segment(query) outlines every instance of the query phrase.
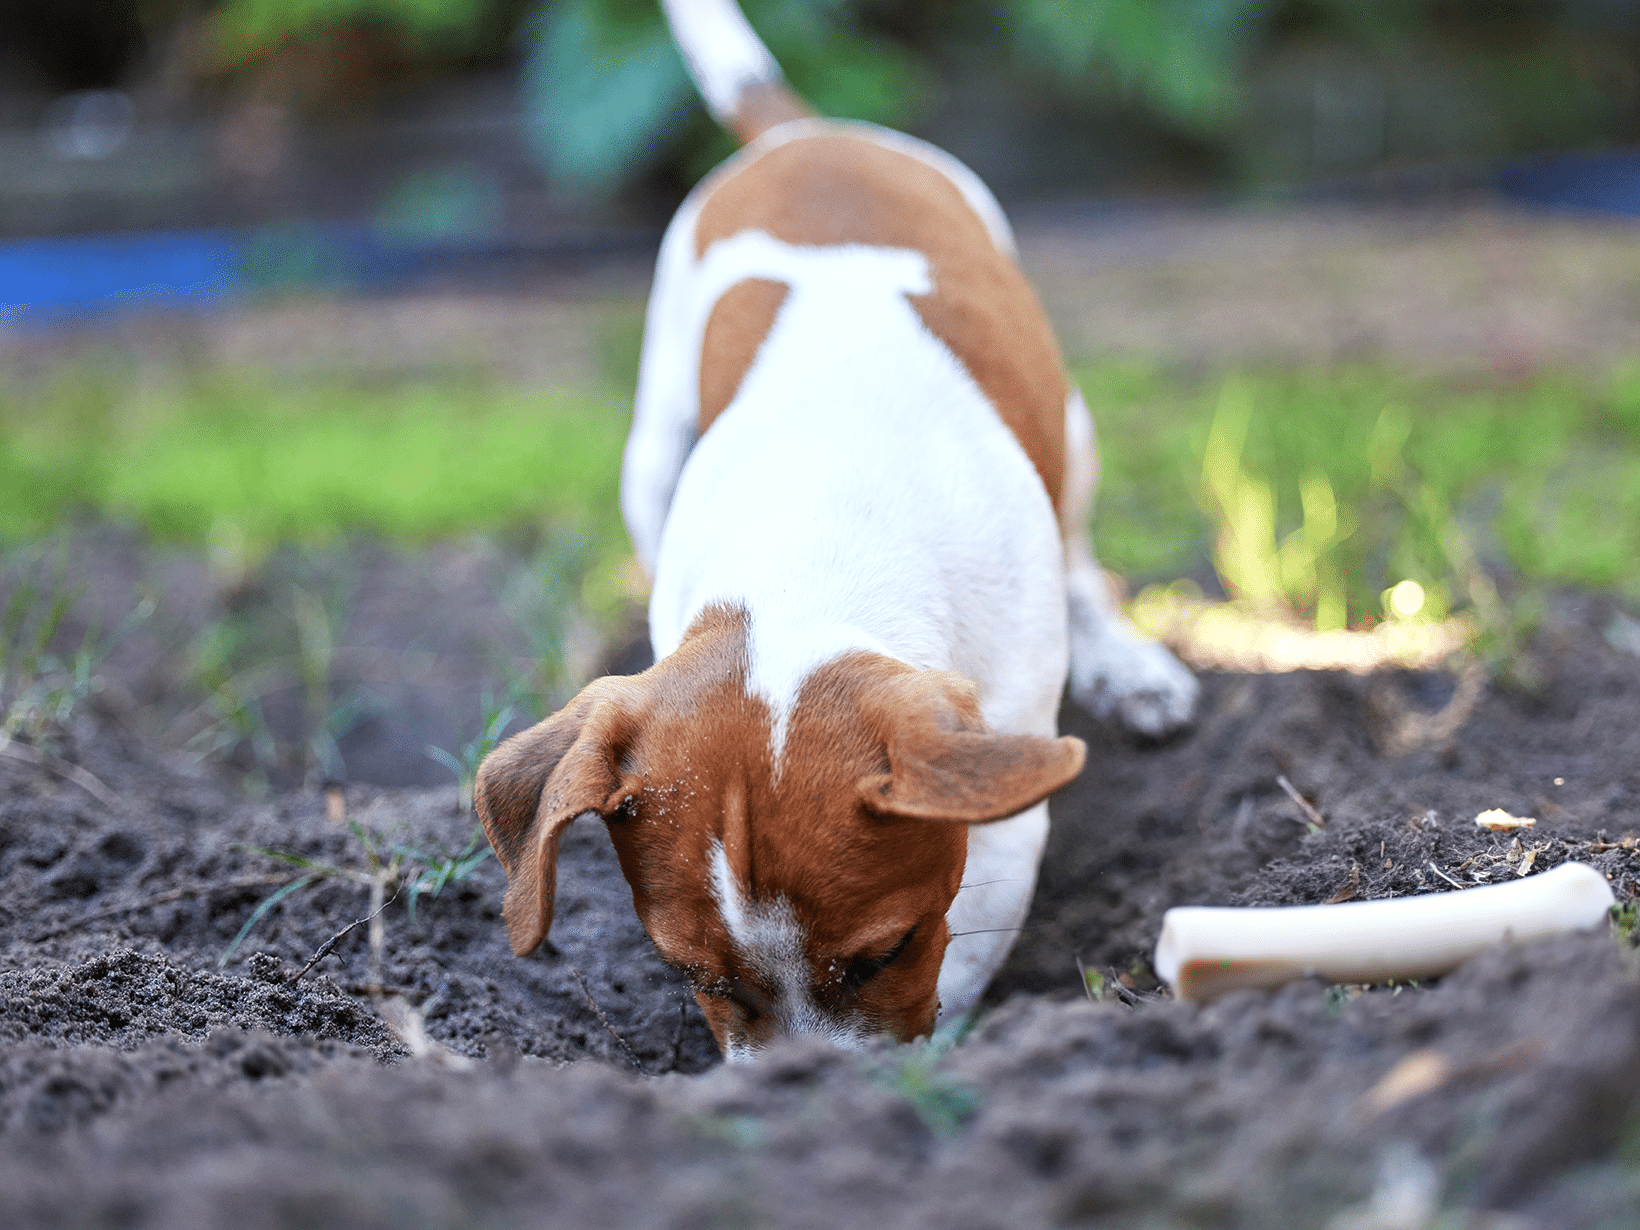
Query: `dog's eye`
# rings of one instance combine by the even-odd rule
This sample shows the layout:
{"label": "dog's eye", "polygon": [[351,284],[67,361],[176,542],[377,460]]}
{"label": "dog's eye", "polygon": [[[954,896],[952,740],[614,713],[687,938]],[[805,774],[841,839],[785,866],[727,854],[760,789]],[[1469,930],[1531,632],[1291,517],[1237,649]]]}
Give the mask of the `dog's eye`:
{"label": "dog's eye", "polygon": [[913,925],[899,940],[892,949],[885,953],[857,957],[850,962],[841,979],[841,989],[845,992],[856,992],[901,956],[909,946],[916,934],[919,926]]}
{"label": "dog's eye", "polygon": [[772,1009],[772,1004],[768,996],[754,986],[736,979],[730,987],[729,997],[741,1010],[747,1024],[752,1024]]}
{"label": "dog's eye", "polygon": [[741,1012],[747,1025],[754,1023],[774,1007],[769,997],[755,986],[737,978],[729,978],[702,988],[702,993],[733,1003]]}

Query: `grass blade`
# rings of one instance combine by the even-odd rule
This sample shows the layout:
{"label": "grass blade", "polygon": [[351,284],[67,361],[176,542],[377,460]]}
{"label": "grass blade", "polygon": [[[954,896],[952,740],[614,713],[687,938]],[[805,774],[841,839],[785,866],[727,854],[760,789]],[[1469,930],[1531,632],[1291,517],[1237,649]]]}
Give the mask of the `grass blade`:
{"label": "grass blade", "polygon": [[261,902],[236,935],[218,960],[218,967],[225,967],[239,946],[262,917],[274,906],[293,893],[324,877],[319,872],[312,872],[298,877],[274,892]]}

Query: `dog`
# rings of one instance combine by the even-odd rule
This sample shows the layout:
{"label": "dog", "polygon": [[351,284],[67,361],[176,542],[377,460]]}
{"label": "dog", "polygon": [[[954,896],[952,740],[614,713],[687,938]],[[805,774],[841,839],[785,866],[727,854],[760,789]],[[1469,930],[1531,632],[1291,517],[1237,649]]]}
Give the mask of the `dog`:
{"label": "dog", "polygon": [[635,415],[622,469],[622,509],[638,558],[652,579],[650,624],[657,664],[638,676],[598,678],[552,717],[503,743],[483,762],[474,792],[480,816],[509,881],[503,912],[514,952],[531,953],[551,925],[559,839],[572,820],[593,815],[605,821],[639,916],[662,957],[685,973],[724,1056],[745,1060],[781,1034],[814,1033],[851,1047],[882,1033],[907,1041],[971,1010],[1026,917],[1047,832],[1047,797],[1079,774],[1086,746],[1054,732],[1061,692],[1150,736],[1188,722],[1198,687],[1190,672],[1119,617],[1086,536],[1096,471],[1092,417],[1067,375],[1045,315],[1013,260],[1013,239],[1000,207],[972,171],[928,144],[872,125],[817,119],[793,93],[733,0],[662,0],[675,38],[709,107],[743,147],[691,193],[664,235],[646,320]]}

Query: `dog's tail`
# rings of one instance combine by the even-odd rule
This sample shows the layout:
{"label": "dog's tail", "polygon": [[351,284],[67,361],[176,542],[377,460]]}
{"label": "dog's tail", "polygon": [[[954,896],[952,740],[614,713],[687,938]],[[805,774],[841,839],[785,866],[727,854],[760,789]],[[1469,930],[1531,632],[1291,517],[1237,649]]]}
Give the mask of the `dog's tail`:
{"label": "dog's tail", "polygon": [[662,0],[662,6],[675,40],[693,78],[714,117],[744,145],[779,123],[815,114],[785,83],[778,64],[747,22],[734,0]]}

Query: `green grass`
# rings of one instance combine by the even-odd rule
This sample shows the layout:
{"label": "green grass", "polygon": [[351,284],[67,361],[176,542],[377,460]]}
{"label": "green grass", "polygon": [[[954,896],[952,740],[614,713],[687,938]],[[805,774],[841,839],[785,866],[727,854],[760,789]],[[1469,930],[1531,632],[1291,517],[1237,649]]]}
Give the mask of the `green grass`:
{"label": "green grass", "polygon": [[143,385],[115,367],[86,365],[69,368],[46,390],[0,397],[0,535],[16,539],[41,534],[75,507],[135,520],[162,538],[198,543],[226,534],[261,550],[280,540],[321,541],[355,530],[414,540],[547,518],[578,521],[602,547],[622,539],[616,504],[620,452],[630,417],[630,399],[613,389],[552,396],[459,376],[371,384],[334,377],[290,380],[219,370]]}
{"label": "green grass", "polygon": [[[1323,623],[1375,621],[1384,588],[1408,577],[1426,586],[1436,608],[1463,604],[1452,544],[1534,581],[1612,588],[1640,594],[1640,368],[1594,383],[1552,374],[1512,386],[1487,387],[1364,367],[1183,374],[1131,361],[1082,364],[1075,372],[1097,416],[1102,447],[1096,545],[1106,566],[1138,580],[1176,575],[1226,551],[1225,529],[1252,508],[1257,534],[1238,543],[1245,558],[1270,567],[1283,602]],[[617,509],[618,464],[631,406],[622,378],[579,393],[548,395],[462,374],[371,382],[334,376],[294,380],[214,368],[159,377],[82,359],[65,367],[47,388],[0,394],[0,538],[37,537],[75,507],[135,520],[160,537],[260,554],[280,540],[322,541],[359,529],[409,541],[544,521],[577,524],[603,560],[626,550]],[[1222,501],[1228,490],[1246,506],[1233,512]],[[1216,421],[1220,443],[1203,471]]]}
{"label": "green grass", "polygon": [[[1076,373],[1099,422],[1102,485],[1094,532],[1105,566],[1140,579],[1175,575],[1215,552],[1227,519],[1210,494],[1204,463],[1214,427],[1246,429],[1240,452],[1218,461],[1270,490],[1275,549],[1307,551],[1347,580],[1351,624],[1378,617],[1381,590],[1408,577],[1422,582],[1441,601],[1454,601],[1452,531],[1455,527],[1482,561],[1508,565],[1529,581],[1613,588],[1640,597],[1640,368],[1595,384],[1556,374],[1509,387],[1483,387],[1365,367],[1285,371],[1250,370],[1191,378],[1136,363],[1080,366]],[[1330,535],[1314,534],[1316,501],[1306,516],[1303,488],[1332,493],[1337,525]]]}

